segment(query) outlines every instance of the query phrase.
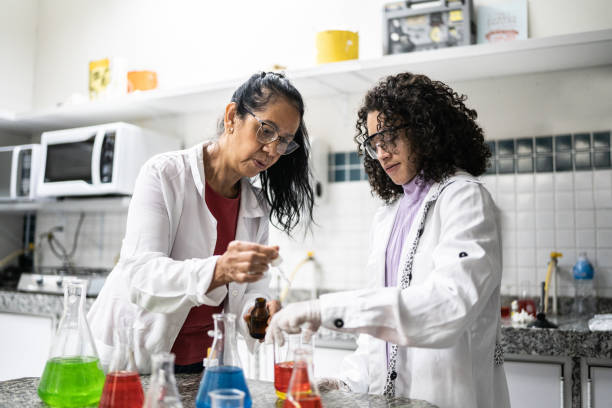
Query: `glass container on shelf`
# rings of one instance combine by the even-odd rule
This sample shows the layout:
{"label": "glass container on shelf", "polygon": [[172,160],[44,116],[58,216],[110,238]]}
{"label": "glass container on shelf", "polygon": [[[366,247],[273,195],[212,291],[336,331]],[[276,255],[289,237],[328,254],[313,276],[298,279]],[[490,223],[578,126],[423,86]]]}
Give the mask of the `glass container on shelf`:
{"label": "glass container on shelf", "polygon": [[251,408],[252,402],[238,353],[235,326],[236,315],[229,313],[220,313],[218,314],[213,314],[214,326],[214,338],[210,353],[206,361],[204,374],[200,384],[196,400],[196,408],[211,408],[211,400],[209,392],[214,390],[232,388],[241,390],[245,393],[244,400],[244,408]]}
{"label": "glass container on shelf", "polygon": [[321,408],[323,407],[318,389],[314,380],[312,357],[312,350],[300,348],[295,351],[295,361],[287,392],[287,397],[284,402],[283,408]]}
{"label": "glass container on shelf", "polygon": [[183,408],[180,398],[174,372],[174,367],[175,355],[172,353],[163,352],[152,355],[152,371],[150,387],[146,394],[145,402],[142,408]]}
{"label": "glass container on shelf", "polygon": [[302,334],[291,334],[283,333],[284,341],[282,345],[277,342],[274,343],[274,384],[276,395],[281,399],[285,399],[289,383],[294,366],[295,358],[295,351],[299,348],[305,348],[313,352],[313,347],[314,337],[311,332],[307,334],[305,330]]}
{"label": "glass container on shelf", "polygon": [[47,362],[38,387],[38,395],[48,406],[80,407],[98,404],[102,393],[105,378],[86,317],[85,310],[86,289],[87,281],[74,279],[65,282],[64,297],[64,309],[50,351],[50,357]]}
{"label": "glass container on shelf", "polygon": [[132,320],[127,318],[122,320],[113,335],[114,339],[114,348],[108,374],[107,375],[99,407],[102,408],[141,408],[144,402],[144,395],[142,386],[134,358],[133,339],[133,328],[131,324]]}

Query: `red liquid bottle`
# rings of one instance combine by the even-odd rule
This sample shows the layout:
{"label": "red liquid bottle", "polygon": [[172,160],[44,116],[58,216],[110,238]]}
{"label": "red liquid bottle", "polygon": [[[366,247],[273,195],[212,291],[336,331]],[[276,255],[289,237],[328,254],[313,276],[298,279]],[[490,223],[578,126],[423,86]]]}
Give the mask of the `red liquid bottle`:
{"label": "red liquid bottle", "polygon": [[107,376],[99,406],[101,408],[141,408],[144,402],[144,394],[139,375],[137,372],[121,371],[110,372]]}

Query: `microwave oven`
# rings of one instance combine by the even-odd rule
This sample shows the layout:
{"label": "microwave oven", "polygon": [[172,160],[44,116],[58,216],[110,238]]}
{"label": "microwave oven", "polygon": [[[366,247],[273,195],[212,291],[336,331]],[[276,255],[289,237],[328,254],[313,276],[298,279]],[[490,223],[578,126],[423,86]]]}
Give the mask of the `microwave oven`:
{"label": "microwave oven", "polygon": [[133,193],[134,184],[141,166],[154,154],[180,149],[180,140],[127,123],[117,122],[108,124],[46,132],[41,135],[41,168],[37,190],[38,196],[54,197],[104,195],[129,195]]}
{"label": "microwave oven", "polygon": [[23,145],[4,147],[0,147],[0,200],[5,201],[28,200],[34,199],[36,195],[36,187],[38,179],[38,173],[41,149],[40,145],[33,144]]}

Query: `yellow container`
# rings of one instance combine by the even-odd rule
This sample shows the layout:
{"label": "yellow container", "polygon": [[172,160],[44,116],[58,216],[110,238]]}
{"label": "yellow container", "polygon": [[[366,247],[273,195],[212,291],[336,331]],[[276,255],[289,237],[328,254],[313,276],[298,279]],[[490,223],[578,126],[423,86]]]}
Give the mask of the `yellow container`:
{"label": "yellow container", "polygon": [[357,59],[359,52],[359,38],[357,32],[338,30],[328,30],[317,33],[316,38],[317,60],[317,64],[321,64],[353,59]]}

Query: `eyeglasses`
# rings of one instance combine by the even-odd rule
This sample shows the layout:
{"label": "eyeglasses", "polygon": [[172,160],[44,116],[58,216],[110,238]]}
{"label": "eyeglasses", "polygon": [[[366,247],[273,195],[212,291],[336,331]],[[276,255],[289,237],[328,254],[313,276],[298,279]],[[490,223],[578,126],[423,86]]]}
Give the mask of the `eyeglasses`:
{"label": "eyeglasses", "polygon": [[256,136],[257,141],[262,144],[268,144],[278,140],[276,148],[276,152],[281,155],[287,155],[292,153],[301,146],[293,140],[294,136],[288,137],[280,137],[278,129],[275,125],[266,122],[260,119],[252,112],[248,109],[245,110],[259,122],[260,126],[257,131]]}
{"label": "eyeglasses", "polygon": [[377,160],[378,156],[377,149],[379,147],[389,154],[396,146],[396,142],[399,135],[396,130],[407,128],[409,126],[401,126],[393,127],[379,131],[365,138],[361,143],[361,144],[364,149],[372,159]]}

